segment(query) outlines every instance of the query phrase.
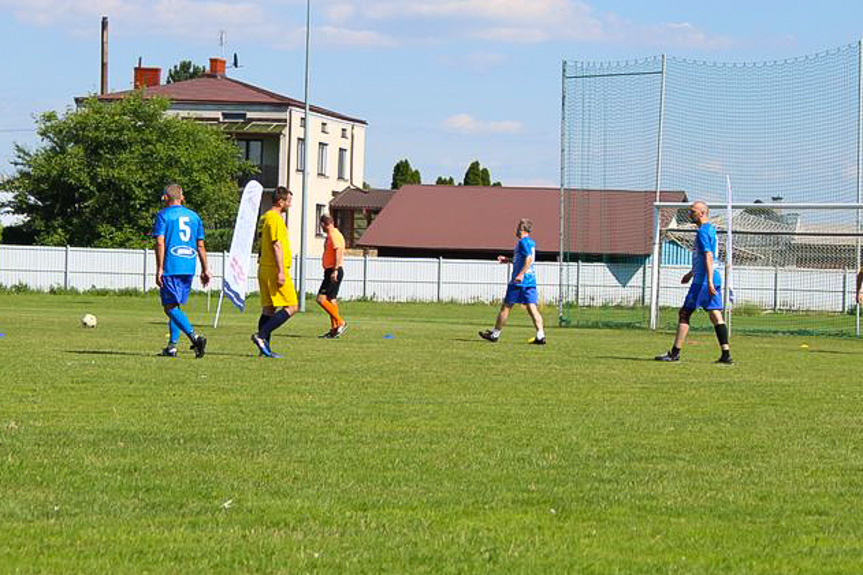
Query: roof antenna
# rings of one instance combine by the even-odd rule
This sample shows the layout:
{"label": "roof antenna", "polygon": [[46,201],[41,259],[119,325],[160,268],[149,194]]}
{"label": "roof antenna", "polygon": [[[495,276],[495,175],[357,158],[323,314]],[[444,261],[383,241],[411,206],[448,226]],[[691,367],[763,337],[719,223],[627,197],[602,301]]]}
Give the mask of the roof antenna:
{"label": "roof antenna", "polygon": [[239,65],[239,62],[237,53],[235,52],[233,55],[232,65],[228,68],[237,69],[242,67],[244,66]]}
{"label": "roof antenna", "polygon": [[226,55],[225,55],[227,31],[223,30],[219,30],[219,43],[221,50],[221,55],[224,60]]}

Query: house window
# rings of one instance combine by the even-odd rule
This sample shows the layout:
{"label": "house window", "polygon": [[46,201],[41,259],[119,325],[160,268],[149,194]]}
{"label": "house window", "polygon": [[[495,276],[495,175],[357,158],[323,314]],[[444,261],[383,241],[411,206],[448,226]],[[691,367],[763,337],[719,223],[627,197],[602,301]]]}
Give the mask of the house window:
{"label": "house window", "polygon": [[339,148],[338,159],[338,180],[347,180],[347,149],[343,148]]}
{"label": "house window", "polygon": [[263,164],[263,140],[237,140],[236,143],[243,159],[261,168]]}
{"label": "house window", "polygon": [[305,127],[306,121],[305,117],[301,117],[299,121],[300,128],[301,127]]}
{"label": "house window", "polygon": [[317,163],[318,175],[323,176],[327,176],[327,153],[328,145],[325,143],[319,143],[318,148],[318,161]]}
{"label": "house window", "polygon": [[222,122],[239,122],[247,120],[247,112],[222,112]]}
{"label": "house window", "polygon": [[329,133],[328,125],[326,122],[322,122],[321,127],[321,129],[322,133],[327,134]]}
{"label": "house window", "polygon": [[300,172],[304,171],[305,161],[305,141],[302,137],[297,140],[297,164],[296,171]]}
{"label": "house window", "polygon": [[326,204],[316,204],[316,236],[323,237],[325,234],[320,222],[321,218],[326,212]]}
{"label": "house window", "polygon": [[348,132],[347,128],[342,128],[341,131],[341,137],[345,139],[349,138],[348,137]]}

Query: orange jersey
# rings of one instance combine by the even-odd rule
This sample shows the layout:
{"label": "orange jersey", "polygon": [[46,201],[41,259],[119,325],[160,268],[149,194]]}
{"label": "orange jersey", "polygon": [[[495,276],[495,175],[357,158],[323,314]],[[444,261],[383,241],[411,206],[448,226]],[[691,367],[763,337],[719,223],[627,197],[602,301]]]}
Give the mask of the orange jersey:
{"label": "orange jersey", "polygon": [[326,238],[322,260],[323,267],[324,269],[335,268],[337,263],[336,250],[340,248],[345,249],[345,241],[343,235],[334,225],[332,229],[328,234]]}

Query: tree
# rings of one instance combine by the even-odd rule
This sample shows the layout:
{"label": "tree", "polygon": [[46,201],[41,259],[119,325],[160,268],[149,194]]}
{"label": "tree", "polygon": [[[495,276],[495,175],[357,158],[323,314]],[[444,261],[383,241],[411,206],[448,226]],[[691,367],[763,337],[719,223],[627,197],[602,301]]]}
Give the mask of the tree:
{"label": "tree", "polygon": [[255,167],[241,159],[237,148],[231,139],[217,128],[165,114],[170,102],[163,99],[144,99],[140,92],[119,101],[104,104],[93,97],[61,117],[55,112],[44,113],[37,121],[37,133],[45,145],[33,152],[16,144],[12,163],[17,171],[5,185],[12,198],[0,203],[0,207],[24,217],[21,233],[30,234],[39,244],[137,248],[151,245],[150,233],[154,215],[161,207],[160,192],[167,183],[176,182],[185,188],[188,206],[199,212],[208,228],[230,227],[235,215],[238,199],[238,179],[254,173]]}
{"label": "tree", "polygon": [[464,176],[463,185],[468,186],[480,186],[484,185],[483,182],[482,169],[479,161],[474,161],[469,166]]}
{"label": "tree", "polygon": [[399,190],[403,185],[410,184],[421,184],[421,176],[419,171],[412,168],[409,161],[407,159],[403,159],[395,164],[393,171],[393,177],[391,185],[391,190]]}
{"label": "tree", "polygon": [[454,178],[450,176],[448,177],[439,176],[436,181],[436,185],[443,185],[454,186],[455,184]]}
{"label": "tree", "polygon": [[199,77],[206,73],[206,68],[195,64],[188,60],[184,60],[174,66],[169,70],[166,82],[168,84],[184,81]]}

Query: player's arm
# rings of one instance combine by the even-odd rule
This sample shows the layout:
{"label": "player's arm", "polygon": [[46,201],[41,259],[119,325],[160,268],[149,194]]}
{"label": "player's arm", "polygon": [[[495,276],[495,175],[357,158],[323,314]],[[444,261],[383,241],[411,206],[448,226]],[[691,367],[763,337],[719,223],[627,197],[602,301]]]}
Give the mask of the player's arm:
{"label": "player's arm", "polygon": [[274,257],[278,272],[278,285],[281,286],[285,284],[284,259],[282,245],[279,240],[272,241],[272,245],[274,252]]}
{"label": "player's arm", "polygon": [[341,268],[343,265],[343,261],[345,249],[343,244],[339,246],[334,247],[335,257],[335,266],[332,275],[333,280],[336,280],[338,275],[338,268]]}
{"label": "player's arm", "polygon": [[505,256],[501,255],[497,257],[497,259],[498,263],[505,264],[507,264],[512,262],[512,258]]}
{"label": "player's arm", "polygon": [[201,283],[205,286],[209,285],[210,275],[208,270],[207,253],[205,247],[204,239],[199,239],[197,242],[197,250],[202,270],[200,276]]}
{"label": "player's arm", "polygon": [[713,253],[709,251],[704,252],[705,258],[705,266],[707,277],[708,288],[711,294],[712,295],[716,295],[717,291],[714,284],[713,279]]}
{"label": "player's arm", "polygon": [[528,255],[525,259],[524,265],[518,273],[515,278],[515,283],[521,283],[523,280],[525,275],[530,268],[534,260],[534,255]]}
{"label": "player's arm", "polygon": [[157,286],[161,288],[162,286],[162,279],[165,255],[165,237],[161,235],[155,237],[155,249],[154,249],[156,261],[156,274],[155,281]]}

